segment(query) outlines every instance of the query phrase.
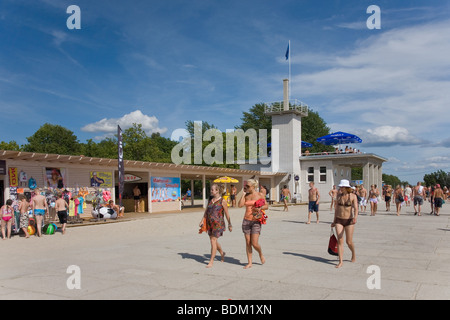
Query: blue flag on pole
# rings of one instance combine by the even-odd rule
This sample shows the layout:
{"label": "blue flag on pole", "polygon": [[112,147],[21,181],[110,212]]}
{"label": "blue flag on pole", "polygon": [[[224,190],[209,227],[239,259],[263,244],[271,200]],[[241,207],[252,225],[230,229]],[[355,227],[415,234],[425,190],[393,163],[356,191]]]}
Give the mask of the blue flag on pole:
{"label": "blue flag on pole", "polygon": [[285,56],[287,61],[289,58],[289,43],[288,45]]}

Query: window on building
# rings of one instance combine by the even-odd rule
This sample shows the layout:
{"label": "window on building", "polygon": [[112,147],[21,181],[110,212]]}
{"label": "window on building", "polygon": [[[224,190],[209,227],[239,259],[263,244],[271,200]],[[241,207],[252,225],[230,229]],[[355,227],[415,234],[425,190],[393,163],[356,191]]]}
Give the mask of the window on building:
{"label": "window on building", "polygon": [[308,167],[308,182],[314,182],[314,167]]}
{"label": "window on building", "polygon": [[326,182],[327,180],[327,172],[326,167],[320,167],[320,171],[318,172],[320,172],[319,181],[322,182]]}

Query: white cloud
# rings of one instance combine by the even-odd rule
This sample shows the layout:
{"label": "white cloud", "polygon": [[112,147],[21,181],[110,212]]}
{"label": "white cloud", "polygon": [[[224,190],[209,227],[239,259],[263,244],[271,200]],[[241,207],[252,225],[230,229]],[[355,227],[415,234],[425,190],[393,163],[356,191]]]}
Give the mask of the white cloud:
{"label": "white cloud", "polygon": [[93,123],[88,124],[81,128],[82,131],[87,132],[101,132],[105,135],[95,137],[96,140],[100,140],[105,137],[110,136],[117,132],[117,127],[118,125],[124,130],[131,127],[134,123],[142,125],[142,129],[149,135],[158,132],[162,134],[166,132],[168,128],[159,128],[159,120],[154,116],[149,116],[144,114],[139,110],[137,110],[124,115],[120,118],[105,118]]}
{"label": "white cloud", "polygon": [[426,143],[426,141],[410,133],[408,129],[402,127],[394,126],[388,126],[384,126],[376,127],[372,129],[368,129],[360,133],[358,133],[362,140],[365,146],[369,146],[373,147],[378,146],[385,146],[400,145],[404,146],[413,145],[420,145]]}
{"label": "white cloud", "polygon": [[[325,56],[320,52],[316,54],[318,60],[314,65],[321,68],[317,71],[294,76],[291,84],[292,90],[306,94],[301,98],[308,101],[323,100],[320,112],[325,112],[331,121],[345,125],[357,123],[364,127],[380,127],[387,126],[404,128],[414,126],[414,134],[419,136],[427,133],[433,128],[435,132],[439,129],[445,130],[448,124],[450,93],[450,78],[448,74],[450,67],[450,20],[393,29],[371,36],[357,44],[355,49],[344,54],[332,52]],[[410,143],[405,131],[397,130],[394,138]],[[310,53],[306,53],[304,60],[311,59]],[[383,132],[377,130],[376,134],[383,136]]]}

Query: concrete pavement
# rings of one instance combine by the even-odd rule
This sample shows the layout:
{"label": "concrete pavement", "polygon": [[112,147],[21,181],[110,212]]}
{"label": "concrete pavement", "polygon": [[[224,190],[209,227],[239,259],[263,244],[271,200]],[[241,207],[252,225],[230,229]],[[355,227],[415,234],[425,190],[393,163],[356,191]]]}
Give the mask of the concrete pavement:
{"label": "concrete pavement", "polygon": [[337,258],[326,253],[333,215],[329,210],[329,203],[320,205],[320,223],[305,224],[307,217],[307,205],[290,206],[289,212],[282,212],[282,207],[270,207],[268,223],[264,225],[260,239],[266,263],[262,266],[255,251],[253,268],[244,271],[243,266],[247,263],[241,226],[244,209],[230,209],[234,232],[226,232],[219,241],[226,253],[225,262],[221,263],[218,256],[212,269],[205,268],[209,259],[210,245],[207,235],[198,233],[198,224],[203,213],[201,209],[182,213],[154,214],[117,223],[68,228],[66,236],[59,233],[26,239],[18,236],[0,242],[1,271],[0,276],[0,299],[166,299],[195,300],[286,299],[450,299],[450,204],[445,204],[440,216],[430,216],[427,202],[422,216],[415,216],[412,207],[403,207],[401,216],[397,217],[394,212],[386,213],[382,203],[377,216],[361,213],[354,234],[357,258],[355,263],[350,263],[350,252],[345,245],[343,268],[335,269]]}

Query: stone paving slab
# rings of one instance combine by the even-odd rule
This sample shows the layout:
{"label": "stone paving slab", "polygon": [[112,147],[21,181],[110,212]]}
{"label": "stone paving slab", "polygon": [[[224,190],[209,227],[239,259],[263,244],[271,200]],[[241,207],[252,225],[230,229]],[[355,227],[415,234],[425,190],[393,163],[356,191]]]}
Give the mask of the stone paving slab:
{"label": "stone paving slab", "polygon": [[[0,251],[2,270],[0,274],[0,299],[88,299],[217,300],[234,299],[292,300],[361,299],[367,300],[390,299],[450,299],[450,206],[445,204],[440,216],[423,215],[415,217],[412,207],[403,207],[401,216],[385,212],[382,205],[376,217],[360,213],[354,236],[357,258],[356,262],[350,263],[350,251],[345,246],[343,268],[335,269],[337,259],[326,252],[333,214],[328,211],[329,204],[323,204],[320,213],[320,223],[306,224],[307,205],[290,206],[289,212],[282,212],[281,206],[268,209],[269,221],[263,228],[260,241],[267,262],[262,266],[255,251],[253,268],[246,270],[242,269],[246,263],[245,245],[241,225],[244,209],[231,208],[230,213],[234,229],[231,233],[227,231],[219,241],[226,253],[225,262],[221,263],[218,256],[212,269],[204,268],[209,260],[210,248],[208,235],[198,233],[198,224],[203,213],[201,209],[181,213],[140,215],[138,219],[129,218],[119,223],[92,225],[68,229],[65,235],[59,233],[26,239],[18,236],[0,242]],[[367,283],[373,273],[368,273],[368,266],[380,267],[380,289],[369,289]],[[69,289],[67,284],[76,274],[66,272],[71,265],[79,267],[81,289]]]}

